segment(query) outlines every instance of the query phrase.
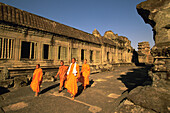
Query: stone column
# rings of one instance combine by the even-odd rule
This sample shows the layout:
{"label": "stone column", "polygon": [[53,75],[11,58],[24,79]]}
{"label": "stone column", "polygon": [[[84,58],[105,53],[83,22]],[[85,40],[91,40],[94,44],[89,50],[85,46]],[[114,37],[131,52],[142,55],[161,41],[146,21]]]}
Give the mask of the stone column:
{"label": "stone column", "polygon": [[86,52],[85,55],[86,53],[86,58],[89,64],[90,62],[90,50],[88,49],[84,52]]}
{"label": "stone column", "polygon": [[34,43],[34,59],[37,59],[36,54],[37,56],[37,43]]}
{"label": "stone column", "polygon": [[50,61],[51,59],[51,48],[52,50],[51,45],[49,45],[48,58]]}
{"label": "stone column", "polygon": [[68,43],[68,47],[67,50],[68,48],[67,54],[68,52],[67,58],[69,65],[71,62],[71,48],[72,50],[71,42]]}
{"label": "stone column", "polygon": [[13,45],[14,41],[12,40],[11,40],[11,44],[10,55],[10,60],[13,56],[14,52],[12,51],[14,51],[14,47]]}
{"label": "stone column", "polygon": [[37,61],[40,61],[42,58],[42,49],[41,42],[38,42],[37,45]]}
{"label": "stone column", "polygon": [[7,45],[6,43],[7,39],[4,39],[4,59],[6,59],[6,57]]}
{"label": "stone column", "polygon": [[93,51],[93,56],[94,64],[96,64],[96,50]]}
{"label": "stone column", "polygon": [[104,64],[105,60],[105,56],[107,56],[105,52],[105,48],[102,44],[101,49],[101,54],[102,58],[101,61],[102,59],[102,64]]}
{"label": "stone column", "polygon": [[9,43],[10,45],[9,40],[11,39],[8,39],[8,43],[7,46],[8,44],[7,48],[7,52],[8,50],[7,55],[7,59],[9,59],[10,58],[9,53],[10,48],[9,47]]}
{"label": "stone column", "polygon": [[53,52],[54,64],[56,65],[57,64],[58,56],[58,45],[54,45],[53,48]]}
{"label": "stone column", "polygon": [[5,58],[3,57],[4,55],[4,38],[2,38],[2,47],[1,58]]}
{"label": "stone column", "polygon": [[32,41],[30,44],[30,54],[29,59],[31,59],[32,49]]}
{"label": "stone column", "polygon": [[19,59],[20,55],[20,51],[19,53],[20,47],[20,39],[16,38],[15,40],[14,51],[14,60],[18,61],[20,58]]}
{"label": "stone column", "polygon": [[77,55],[78,53],[77,57],[78,63],[81,64],[81,48],[78,48]]}

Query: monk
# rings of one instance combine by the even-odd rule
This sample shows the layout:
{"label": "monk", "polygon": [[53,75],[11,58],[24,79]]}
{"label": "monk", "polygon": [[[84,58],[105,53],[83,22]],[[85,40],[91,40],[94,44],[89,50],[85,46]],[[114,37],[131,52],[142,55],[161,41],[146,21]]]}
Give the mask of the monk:
{"label": "monk", "polygon": [[81,71],[79,81],[82,82],[82,85],[84,88],[85,91],[87,85],[89,85],[89,81],[90,71],[90,67],[87,63],[87,59],[84,60],[84,65],[83,63]]}
{"label": "monk", "polygon": [[33,78],[30,86],[35,93],[35,96],[38,96],[38,94],[40,91],[40,86],[42,82],[43,74],[41,67],[40,69],[40,64],[38,64],[37,63],[36,68],[33,74]]}
{"label": "monk", "polygon": [[59,94],[62,90],[63,85],[66,78],[68,68],[69,67],[64,65],[64,61],[62,60],[60,61],[61,67],[60,65],[59,70],[56,76],[55,77],[56,79],[59,74],[60,81],[59,92],[58,90]]}
{"label": "monk", "polygon": [[67,91],[71,94],[72,100],[74,100],[76,93],[77,95],[78,89],[77,83],[79,76],[79,66],[76,62],[76,59],[74,58],[72,58],[72,63],[71,63],[69,68],[67,72],[67,79],[65,83],[65,88],[67,88]]}

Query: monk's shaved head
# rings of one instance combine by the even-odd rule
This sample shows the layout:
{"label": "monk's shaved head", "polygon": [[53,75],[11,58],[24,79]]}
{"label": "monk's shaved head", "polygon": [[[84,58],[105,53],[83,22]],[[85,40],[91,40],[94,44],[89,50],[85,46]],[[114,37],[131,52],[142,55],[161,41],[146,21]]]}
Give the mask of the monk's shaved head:
{"label": "monk's shaved head", "polygon": [[36,67],[37,69],[40,68],[40,64],[37,64]]}
{"label": "monk's shaved head", "polygon": [[61,59],[60,63],[63,67],[64,64],[64,61],[62,60]]}
{"label": "monk's shaved head", "polygon": [[73,64],[77,61],[76,60],[75,58],[72,58],[72,62]]}
{"label": "monk's shaved head", "polygon": [[87,62],[87,59],[84,59],[84,64],[88,63]]}
{"label": "monk's shaved head", "polygon": [[60,64],[62,62],[64,65],[64,61],[62,60],[61,59]]}
{"label": "monk's shaved head", "polygon": [[71,58],[74,59],[76,62],[76,58]]}

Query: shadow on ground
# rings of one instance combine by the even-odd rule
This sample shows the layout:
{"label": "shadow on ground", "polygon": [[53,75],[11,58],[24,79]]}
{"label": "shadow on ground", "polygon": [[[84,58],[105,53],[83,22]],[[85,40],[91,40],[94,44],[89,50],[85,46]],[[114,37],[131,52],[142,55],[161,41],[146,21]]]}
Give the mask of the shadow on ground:
{"label": "shadow on ground", "polygon": [[61,84],[57,83],[59,84],[55,84],[44,89],[39,93],[42,94],[43,94],[59,86]]}
{"label": "shadow on ground", "polygon": [[[124,92],[126,92],[126,91],[130,92],[130,91],[138,86],[152,85],[152,80],[150,76],[148,76],[148,71],[150,70],[151,66],[140,66],[141,68],[134,69],[130,69],[129,72],[126,73],[126,75],[120,75],[120,78],[117,78],[117,79],[122,81],[128,89]],[[144,83],[145,81],[145,85]]]}
{"label": "shadow on ground", "polygon": [[[59,87],[60,83],[56,84],[55,84],[44,89],[39,93],[42,94],[43,94],[57,87]],[[84,87],[81,86],[83,85],[79,85],[78,88],[78,94],[77,92],[76,97],[80,95],[83,91]],[[89,84],[86,88],[86,89],[90,87],[92,87],[90,86],[94,83],[93,79],[89,81]],[[65,88],[62,89],[65,90]]]}
{"label": "shadow on ground", "polygon": [[[78,97],[83,91],[84,87],[81,85],[79,85],[78,88],[78,94],[77,92],[76,97]],[[87,85],[86,89],[90,87],[92,87],[90,86],[94,83],[93,79],[89,81],[89,85]]]}
{"label": "shadow on ground", "polygon": [[1,87],[0,88],[0,95],[6,93],[10,92],[7,88]]}

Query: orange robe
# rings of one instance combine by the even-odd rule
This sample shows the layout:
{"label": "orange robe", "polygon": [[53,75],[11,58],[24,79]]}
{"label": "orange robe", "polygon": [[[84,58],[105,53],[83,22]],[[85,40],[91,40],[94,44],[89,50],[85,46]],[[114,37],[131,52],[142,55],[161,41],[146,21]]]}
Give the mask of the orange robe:
{"label": "orange robe", "polygon": [[88,64],[84,64],[83,63],[82,68],[79,81],[83,83],[83,86],[85,86],[89,85],[89,81],[90,71],[90,66]]}
{"label": "orange robe", "polygon": [[66,78],[67,70],[68,70],[68,66],[62,65],[64,66],[60,66],[59,68],[59,72],[60,84],[60,89],[63,85],[63,83]]}
{"label": "orange robe", "polygon": [[33,78],[30,86],[34,92],[40,92],[40,86],[42,81],[43,73],[41,68],[38,68],[37,70],[36,68],[33,74]]}
{"label": "orange robe", "polygon": [[78,92],[77,79],[79,76],[79,66],[77,63],[76,68],[77,74],[75,75],[77,75],[76,77],[73,73],[73,69],[75,64],[72,64],[68,75],[67,76],[67,80],[65,82],[65,88],[67,88],[67,90],[69,93],[74,95],[74,97],[77,93]]}

